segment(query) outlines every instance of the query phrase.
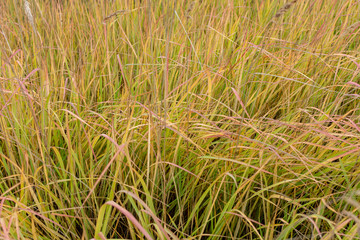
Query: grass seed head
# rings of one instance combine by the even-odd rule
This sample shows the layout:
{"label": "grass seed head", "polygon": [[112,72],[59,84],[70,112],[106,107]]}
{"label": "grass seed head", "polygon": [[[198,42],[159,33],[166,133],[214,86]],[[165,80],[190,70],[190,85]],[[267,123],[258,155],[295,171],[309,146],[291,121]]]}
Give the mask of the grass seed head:
{"label": "grass seed head", "polygon": [[35,28],[34,21],[34,19],[31,11],[30,4],[27,0],[25,0],[24,3],[24,7],[25,15],[27,16],[28,20],[32,26],[34,28]]}
{"label": "grass seed head", "polygon": [[279,9],[275,15],[275,18],[278,18],[285,14],[298,0],[293,0],[287,3],[281,8]]}

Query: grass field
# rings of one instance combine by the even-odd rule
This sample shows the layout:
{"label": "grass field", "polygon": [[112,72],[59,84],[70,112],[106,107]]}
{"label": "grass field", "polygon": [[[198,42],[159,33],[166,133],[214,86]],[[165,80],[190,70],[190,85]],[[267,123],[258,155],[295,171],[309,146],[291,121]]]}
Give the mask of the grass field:
{"label": "grass field", "polygon": [[196,0],[108,0],[1,0],[0,6],[0,239],[60,239],[328,239],[360,239],[360,0]]}

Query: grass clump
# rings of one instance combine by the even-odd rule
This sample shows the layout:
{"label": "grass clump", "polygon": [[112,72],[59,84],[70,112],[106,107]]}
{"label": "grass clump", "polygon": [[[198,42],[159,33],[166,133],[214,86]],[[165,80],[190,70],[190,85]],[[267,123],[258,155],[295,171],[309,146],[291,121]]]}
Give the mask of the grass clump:
{"label": "grass clump", "polygon": [[360,144],[359,22],[360,4],[353,0],[327,1],[173,1],[19,1],[5,0],[0,3],[0,62],[0,234],[3,239],[358,239],[360,228],[359,164]]}

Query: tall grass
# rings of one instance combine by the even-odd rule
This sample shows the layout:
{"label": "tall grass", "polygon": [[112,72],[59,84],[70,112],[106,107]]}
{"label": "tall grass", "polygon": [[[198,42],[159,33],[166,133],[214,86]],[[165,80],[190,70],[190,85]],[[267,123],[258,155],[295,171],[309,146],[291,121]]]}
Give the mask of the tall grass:
{"label": "tall grass", "polygon": [[1,52],[0,93],[0,232],[2,239],[275,239],[360,239],[360,161],[360,82],[359,29],[360,3],[354,0],[284,1],[259,0],[247,1],[206,0],[202,1],[133,1],[73,1],[5,0],[0,2]]}

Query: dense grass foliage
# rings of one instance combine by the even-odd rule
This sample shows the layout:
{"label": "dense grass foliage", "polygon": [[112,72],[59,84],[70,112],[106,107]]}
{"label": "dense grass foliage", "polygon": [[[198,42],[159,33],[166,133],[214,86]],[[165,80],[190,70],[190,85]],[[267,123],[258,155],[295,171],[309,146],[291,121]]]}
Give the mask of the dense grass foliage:
{"label": "dense grass foliage", "polygon": [[356,0],[277,1],[269,0],[199,0],[195,1],[157,0],[86,1],[76,0],[2,0],[0,4],[0,225],[1,239],[274,239],[360,239],[360,79],[360,2]]}

